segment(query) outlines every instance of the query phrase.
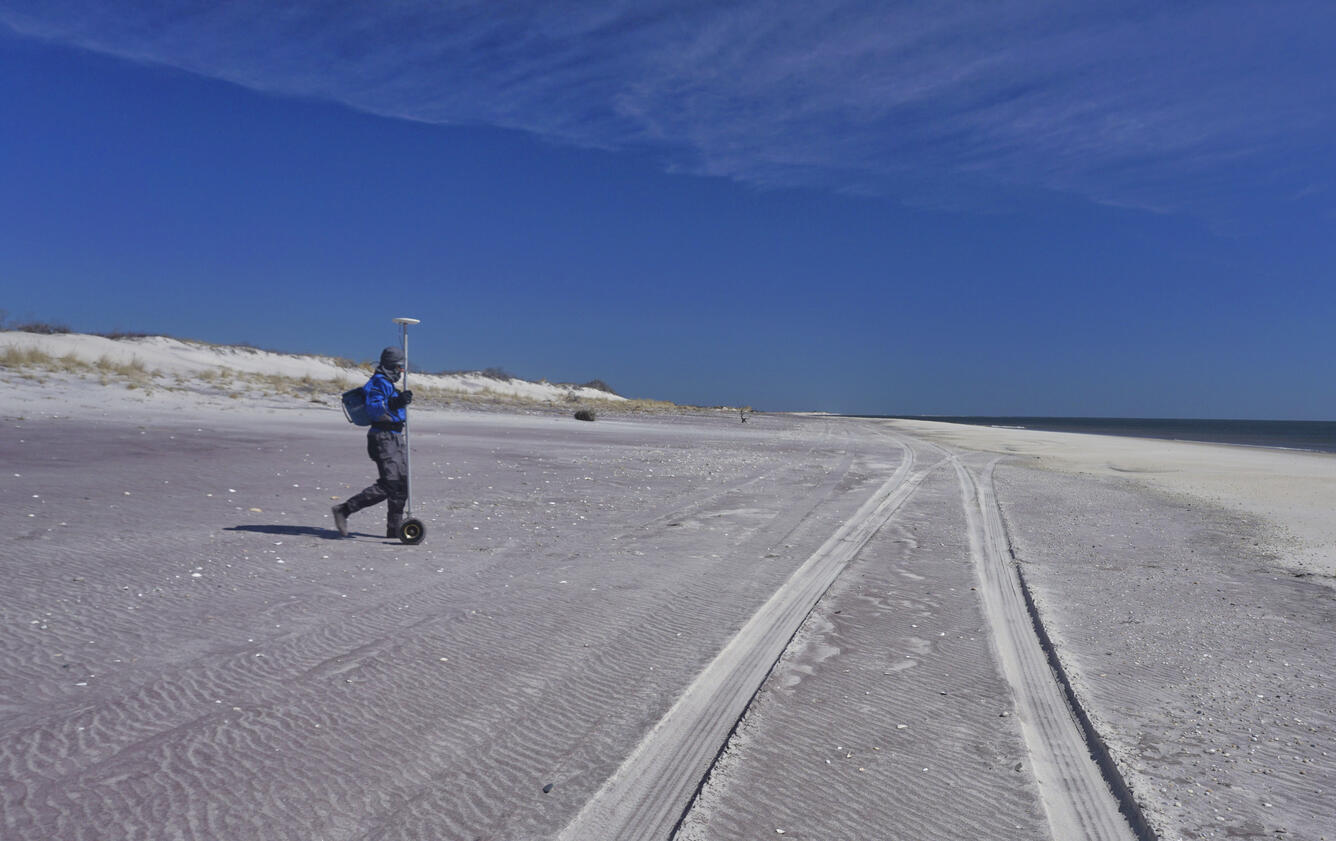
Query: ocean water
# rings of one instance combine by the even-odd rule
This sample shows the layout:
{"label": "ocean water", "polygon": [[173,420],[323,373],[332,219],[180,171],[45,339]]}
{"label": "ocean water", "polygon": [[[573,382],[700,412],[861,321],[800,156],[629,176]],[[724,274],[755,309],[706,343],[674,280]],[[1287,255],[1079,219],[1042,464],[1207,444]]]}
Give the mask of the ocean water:
{"label": "ocean water", "polygon": [[901,418],[998,427],[1085,433],[1231,444],[1336,453],[1336,421],[1221,420],[1112,418],[896,416]]}

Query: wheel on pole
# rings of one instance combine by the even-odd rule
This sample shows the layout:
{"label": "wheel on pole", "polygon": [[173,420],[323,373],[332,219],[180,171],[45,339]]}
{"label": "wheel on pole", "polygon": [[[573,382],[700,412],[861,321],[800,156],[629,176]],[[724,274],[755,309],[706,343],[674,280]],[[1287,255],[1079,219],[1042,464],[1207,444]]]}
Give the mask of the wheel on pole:
{"label": "wheel on pole", "polygon": [[415,518],[411,518],[404,521],[400,526],[398,532],[399,539],[404,543],[410,545],[416,545],[422,542],[425,536],[425,526],[421,521]]}

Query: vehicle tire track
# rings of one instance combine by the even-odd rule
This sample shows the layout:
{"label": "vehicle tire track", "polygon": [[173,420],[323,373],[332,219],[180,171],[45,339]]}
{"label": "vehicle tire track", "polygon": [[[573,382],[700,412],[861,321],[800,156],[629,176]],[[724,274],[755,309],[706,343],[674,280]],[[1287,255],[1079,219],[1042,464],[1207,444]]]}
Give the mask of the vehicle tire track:
{"label": "vehicle tire track", "polygon": [[[657,715],[637,719],[637,708],[665,692],[646,678],[644,658],[627,656],[627,650],[665,652],[665,640],[694,636],[714,605],[728,603],[725,586],[711,586],[702,561],[681,579],[666,576],[589,627],[568,620],[559,608],[577,603],[573,586],[544,604],[557,610],[532,617],[517,610],[545,585],[506,574],[520,569],[512,562],[473,568],[471,575],[359,602],[345,611],[336,586],[305,603],[291,596],[265,606],[250,623],[267,628],[307,606],[338,611],[336,620],[291,625],[293,629],[177,663],[88,707],[46,709],[0,745],[0,777],[25,781],[4,790],[6,838],[132,838],[156,828],[182,838],[331,837],[478,837],[478,827],[499,827],[491,837],[550,837],[562,820],[545,827],[543,811],[517,794],[540,774],[564,787],[580,785],[579,770],[604,761],[608,732],[624,733],[622,748],[633,746]],[[783,463],[771,456],[770,482],[804,486],[772,507],[776,514],[737,550],[754,553],[783,540],[846,481],[852,456],[816,444]],[[469,651],[491,651],[514,664],[499,675],[473,663]],[[684,686],[728,636],[723,632],[671,689]],[[825,429],[823,438],[839,449],[856,442]],[[715,506],[746,481],[709,497]],[[668,652],[674,659],[692,656],[689,645]],[[790,571],[803,555],[773,563]],[[815,452],[809,475],[794,472]],[[546,662],[556,639],[560,666]],[[810,529],[808,550],[820,541],[820,529]],[[282,834],[288,825],[302,827],[303,836]],[[587,793],[602,783],[592,771]],[[755,606],[768,595],[758,584]],[[444,651],[452,665],[435,666]],[[751,612],[738,609],[735,627]],[[176,798],[192,790],[208,796]]]}
{"label": "vehicle tire track", "polygon": [[[787,464],[777,465],[770,464],[723,488],[715,489],[703,496],[696,496],[684,504],[672,503],[666,508],[661,509],[648,518],[617,534],[614,539],[624,540],[662,529],[670,523],[690,516],[708,508],[721,499],[749,488],[803,462],[800,457],[791,459]],[[837,431],[847,444],[851,442],[853,437],[845,428],[834,428],[828,421],[822,428],[823,440],[811,444],[803,455],[809,456],[824,448],[824,440],[835,439]],[[837,474],[834,483],[847,474],[854,460],[854,452],[847,447],[837,465],[826,471],[828,475]],[[901,442],[896,441],[907,454],[911,451]]]}
{"label": "vehicle tire track", "polygon": [[1012,689],[1022,734],[1029,750],[1041,800],[1054,838],[1068,841],[1149,841],[1154,838],[1136,813],[1130,819],[1125,810],[1136,806],[1114,794],[1127,789],[1111,763],[1103,768],[1091,754],[1099,751],[1086,740],[1094,733],[1083,730],[1077,719],[1084,714],[1064,689],[1037,632],[1042,628],[1011,564],[1012,555],[993,488],[993,469],[1002,456],[991,459],[976,476],[958,460],[955,464],[965,510],[971,550],[977,570],[984,613],[991,629],[1001,669]]}
{"label": "vehicle tire track", "polygon": [[908,455],[889,479],[775,592],[699,675],[562,832],[559,838],[575,841],[592,838],[667,838],[672,835],[743,713],[808,614],[848,563],[943,461],[916,472]]}

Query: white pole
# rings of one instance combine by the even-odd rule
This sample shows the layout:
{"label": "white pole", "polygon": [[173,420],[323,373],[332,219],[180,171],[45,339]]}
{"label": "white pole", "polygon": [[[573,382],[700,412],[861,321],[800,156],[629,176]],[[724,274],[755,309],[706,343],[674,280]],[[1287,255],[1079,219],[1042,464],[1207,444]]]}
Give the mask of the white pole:
{"label": "white pole", "polygon": [[[409,436],[408,408],[405,406],[405,420],[404,427],[406,482],[405,518],[412,518],[411,488],[411,450]],[[409,318],[394,318],[394,322],[401,326],[401,348],[404,354],[404,391],[408,391],[409,377],[409,371],[407,337],[407,327],[411,324],[417,324],[421,322],[417,319]]]}

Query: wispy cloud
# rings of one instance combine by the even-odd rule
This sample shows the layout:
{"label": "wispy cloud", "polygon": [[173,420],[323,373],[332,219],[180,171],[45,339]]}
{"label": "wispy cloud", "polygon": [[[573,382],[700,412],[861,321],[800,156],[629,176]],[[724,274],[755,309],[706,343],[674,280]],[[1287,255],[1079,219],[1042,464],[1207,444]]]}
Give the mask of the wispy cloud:
{"label": "wispy cloud", "polygon": [[1322,160],[1336,117],[1336,8],[1327,3],[1243,0],[1095,3],[1042,0],[963,2],[840,0],[808,3],[756,0],[727,4],[683,0],[523,3],[494,0],[272,3],[267,0],[110,4],[93,0],[0,0],[0,21],[20,33],[143,61],[157,62],[268,92],[329,99],[376,114],[435,123],[491,125],[519,129],[572,144],[610,149],[653,147],[676,169],[722,176],[762,185],[804,185],[889,195],[907,202],[944,202],[1017,190],[1049,190],[1134,208],[1199,211],[1210,206],[1243,177],[1278,201],[1329,176],[1307,165]]}

